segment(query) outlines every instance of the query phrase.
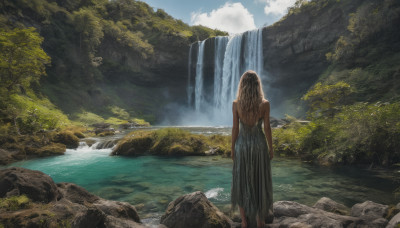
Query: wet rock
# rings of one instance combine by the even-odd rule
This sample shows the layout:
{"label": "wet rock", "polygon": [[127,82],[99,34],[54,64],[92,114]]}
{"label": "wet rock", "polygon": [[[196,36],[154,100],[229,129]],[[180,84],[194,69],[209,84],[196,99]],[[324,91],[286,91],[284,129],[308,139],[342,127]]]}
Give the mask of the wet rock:
{"label": "wet rock", "polygon": [[57,187],[51,178],[47,175],[39,171],[35,171],[23,168],[18,167],[8,168],[9,169],[0,170],[0,197],[6,197],[14,195],[25,195],[29,198],[35,201],[46,203],[55,200],[61,196],[59,192]]}
{"label": "wet rock", "polygon": [[187,194],[178,198],[170,203],[165,213],[161,218],[160,223],[169,227],[177,228],[198,227],[211,227],[215,228],[220,227],[231,227],[232,221],[215,207],[206,197],[202,192],[197,191],[193,193]]}
{"label": "wet rock", "polygon": [[106,149],[114,147],[117,143],[118,143],[119,139],[113,139],[115,140],[111,140],[103,141],[99,142],[96,146],[96,149]]}
{"label": "wet rock", "polygon": [[315,203],[313,207],[316,208],[329,212],[330,212],[343,215],[349,215],[350,213],[350,209],[342,204],[336,202],[327,197],[323,197]]}

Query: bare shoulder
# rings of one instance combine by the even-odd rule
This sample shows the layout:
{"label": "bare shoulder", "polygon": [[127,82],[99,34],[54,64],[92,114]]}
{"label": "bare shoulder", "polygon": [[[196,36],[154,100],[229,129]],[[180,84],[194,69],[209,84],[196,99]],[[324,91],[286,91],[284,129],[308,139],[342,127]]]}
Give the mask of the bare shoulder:
{"label": "bare shoulder", "polygon": [[265,108],[269,108],[270,106],[270,102],[268,100],[264,99],[262,101],[262,106]]}
{"label": "bare shoulder", "polygon": [[235,100],[232,102],[232,109],[236,110],[238,102],[239,101]]}

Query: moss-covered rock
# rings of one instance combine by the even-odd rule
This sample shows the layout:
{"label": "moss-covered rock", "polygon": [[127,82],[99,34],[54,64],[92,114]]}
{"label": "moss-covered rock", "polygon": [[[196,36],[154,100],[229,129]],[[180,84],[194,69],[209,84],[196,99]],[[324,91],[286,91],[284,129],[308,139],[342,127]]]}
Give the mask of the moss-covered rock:
{"label": "moss-covered rock", "polygon": [[75,136],[73,132],[69,131],[64,131],[57,133],[54,137],[52,141],[57,143],[61,143],[65,145],[66,145],[66,147],[70,149],[74,149],[78,147],[79,145],[79,138],[76,136]]}
{"label": "moss-covered rock", "polygon": [[166,128],[152,131],[135,131],[129,134],[119,141],[111,155],[158,155],[174,156],[191,155],[209,155],[208,151],[212,150],[214,155],[228,155],[230,152],[230,136],[221,136],[219,135],[207,136],[195,134],[176,128]]}
{"label": "moss-covered rock", "polygon": [[73,134],[80,139],[85,138],[85,136],[82,132],[78,131],[76,132],[73,133]]}

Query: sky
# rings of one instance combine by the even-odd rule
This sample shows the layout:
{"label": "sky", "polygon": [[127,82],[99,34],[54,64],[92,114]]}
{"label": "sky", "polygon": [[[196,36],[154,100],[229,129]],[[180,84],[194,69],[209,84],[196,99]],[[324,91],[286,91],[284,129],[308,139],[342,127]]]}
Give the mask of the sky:
{"label": "sky", "polygon": [[229,32],[231,34],[241,33],[245,31],[251,30],[272,24],[277,21],[286,14],[287,8],[293,5],[296,0],[238,0],[234,1],[222,0],[140,0],[147,3],[156,10],[158,8],[162,9],[175,18],[181,20],[190,25],[203,25],[214,29],[218,29]]}

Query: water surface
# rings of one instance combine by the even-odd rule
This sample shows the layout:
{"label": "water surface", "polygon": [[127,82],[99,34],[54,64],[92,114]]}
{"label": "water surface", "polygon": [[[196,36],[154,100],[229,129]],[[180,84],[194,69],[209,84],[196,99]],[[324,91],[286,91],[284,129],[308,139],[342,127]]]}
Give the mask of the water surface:
{"label": "water surface", "polygon": [[[164,212],[169,202],[184,194],[196,191],[202,191],[218,207],[225,212],[229,212],[232,161],[226,158],[216,157],[162,157],[152,156],[130,157],[109,156],[111,149],[95,150],[95,145],[91,147],[83,144],[76,150],[67,149],[66,155],[31,160],[14,163],[10,166],[18,166],[41,171],[51,176],[55,182],[70,182],[78,184],[93,193],[107,199],[128,202],[136,206],[141,217],[147,223],[157,223]],[[395,198],[394,191],[398,185],[391,179],[385,178],[379,173],[348,167],[327,168],[314,166],[300,161],[281,158],[274,158],[272,165],[274,201],[283,200],[290,200],[312,206],[319,198],[326,196],[350,207],[354,204],[368,200],[385,204],[396,204],[399,200]],[[225,134],[228,130],[224,128],[193,128],[193,132],[199,132]]]}

